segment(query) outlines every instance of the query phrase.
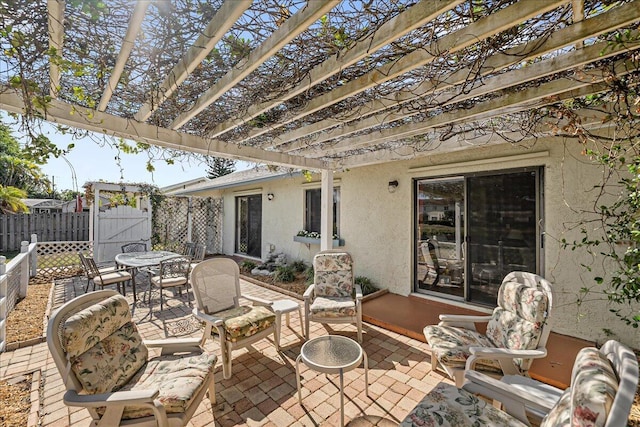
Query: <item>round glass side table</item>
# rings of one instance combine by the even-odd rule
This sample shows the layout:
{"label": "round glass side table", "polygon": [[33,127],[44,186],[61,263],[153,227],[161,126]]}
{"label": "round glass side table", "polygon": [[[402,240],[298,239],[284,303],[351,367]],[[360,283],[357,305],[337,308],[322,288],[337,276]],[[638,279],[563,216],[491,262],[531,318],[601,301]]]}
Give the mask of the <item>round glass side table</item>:
{"label": "round glass side table", "polygon": [[329,335],[314,338],[304,343],[301,349],[300,355],[296,359],[296,371],[297,387],[299,402],[302,406],[300,371],[299,373],[299,362],[302,360],[306,366],[315,371],[327,374],[339,374],[340,386],[341,426],[344,426],[344,386],[343,373],[356,369],[364,359],[365,381],[365,389],[367,397],[368,395],[368,360],[366,354],[358,342],[347,337],[335,335]]}

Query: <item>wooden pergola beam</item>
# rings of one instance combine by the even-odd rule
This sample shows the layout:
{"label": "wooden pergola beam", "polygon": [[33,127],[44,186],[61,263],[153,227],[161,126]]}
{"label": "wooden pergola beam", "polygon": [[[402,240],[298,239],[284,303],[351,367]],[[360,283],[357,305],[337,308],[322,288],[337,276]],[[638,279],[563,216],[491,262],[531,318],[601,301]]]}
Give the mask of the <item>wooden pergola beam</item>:
{"label": "wooden pergola beam", "polygon": [[138,35],[148,7],[151,2],[150,0],[138,0],[135,5],[133,14],[129,22],[128,28],[115,64],[108,82],[102,95],[97,110],[100,111],[105,111],[108,104],[119,81],[127,61],[133,48]]}
{"label": "wooden pergola beam", "polygon": [[[47,0],[48,18],[49,48],[56,52],[57,57],[62,57],[62,53],[64,38],[64,16],[65,4],[64,0]],[[60,69],[56,61],[50,59],[49,64],[49,68],[50,84],[49,93],[52,98],[57,98],[61,80],[61,76]]]}
{"label": "wooden pergola beam", "polygon": [[305,30],[314,22],[338,4],[341,0],[328,0],[323,2],[318,1],[307,3],[306,7],[288,19],[261,45],[250,53],[246,61],[241,61],[241,63],[222,77],[210,88],[204,94],[200,96],[191,108],[181,114],[171,123],[170,128],[177,130],[232,88],[288,43]]}
{"label": "wooden pergola beam", "polygon": [[470,24],[466,27],[446,35],[425,47],[414,51],[393,62],[375,69],[349,82],[311,100],[301,110],[279,123],[250,131],[245,140],[253,138],[305,117],[311,114],[387,81],[391,80],[417,68],[426,65],[440,57],[430,52],[446,52],[450,54],[459,51],[484,39],[490,37],[526,20],[556,8],[568,0],[537,0],[533,2],[519,2]]}
{"label": "wooden pergola beam", "polygon": [[[606,90],[607,86],[602,83],[608,76],[591,72],[574,76],[572,80],[554,80],[519,92],[506,94],[498,98],[476,104],[469,109],[452,111],[440,114],[419,123],[412,123],[397,127],[385,129],[374,133],[345,140],[331,147],[316,151],[315,157],[331,156],[342,152],[369,147],[395,140],[400,140],[428,133],[432,128],[459,123],[465,121],[475,121],[497,116],[514,113],[555,103],[560,100],[578,97]],[[614,75],[625,75],[633,70],[633,65],[627,61],[618,61],[614,67]]]}
{"label": "wooden pergola beam", "polygon": [[147,120],[154,111],[158,109],[202,62],[215,46],[229,30],[233,25],[251,5],[254,0],[226,0],[210,21],[198,38],[181,59],[166,76],[156,93],[152,94],[135,115],[136,120],[143,122]]}
{"label": "wooden pergola beam", "polygon": [[[43,114],[43,118],[48,121],[103,134],[137,141],[141,141],[161,147],[226,158],[262,163],[267,163],[289,167],[314,170],[321,170],[328,167],[327,162],[294,156],[247,146],[241,146],[214,139],[209,139],[147,124],[131,119],[119,117],[106,113],[65,103],[58,100],[52,100],[47,109]],[[6,87],[0,87],[0,109],[19,114],[24,114],[26,108],[19,91]]]}
{"label": "wooden pergola beam", "polygon": [[311,70],[304,80],[286,93],[276,99],[267,101],[256,105],[252,105],[242,117],[230,119],[217,125],[208,136],[216,137],[233,129],[249,121],[257,116],[294,97],[359,61],[369,55],[426,23],[443,13],[457,6],[465,0],[452,0],[436,2],[425,0],[411,7],[381,26],[375,33],[364,39],[360,40],[353,46],[338,55],[331,57]]}
{"label": "wooden pergola beam", "polygon": [[[408,146],[391,149],[386,149],[348,157],[337,161],[334,165],[335,170],[369,166],[395,161],[430,157],[435,155],[501,144],[513,144],[509,141],[527,142],[534,139],[541,141],[548,139],[554,140],[559,137],[564,137],[569,135],[558,134],[543,122],[534,131],[525,136],[519,131],[508,132],[499,137],[493,132],[480,137],[472,131],[461,134],[456,138],[451,138],[445,141],[436,140],[432,149],[417,151],[412,147]],[[582,125],[586,128],[596,129],[607,125],[604,120],[609,113],[603,111],[581,110],[575,113],[582,118]],[[446,168],[446,164],[441,164],[442,168]],[[433,139],[437,139],[436,134]]]}
{"label": "wooden pergola beam", "polygon": [[[445,80],[436,85],[430,82],[422,83],[410,91],[400,92],[390,99],[377,99],[363,105],[353,118],[340,120],[329,118],[282,134],[271,141],[271,146],[276,147],[293,142],[282,151],[289,152],[327,141],[369,128],[401,117],[393,113],[385,113],[368,121],[361,121],[354,125],[337,127],[348,121],[359,119],[365,115],[372,115],[414,100],[438,90],[443,91],[465,81],[472,71],[465,69],[454,73]],[[640,1],[636,0],[608,12],[559,30],[543,41],[535,40],[513,48],[489,58],[478,72],[480,76],[533,58],[592,37],[608,32],[632,23],[640,19]],[[602,58],[608,57],[613,48],[617,53],[627,48],[621,45],[616,47],[611,46],[602,52]],[[295,141],[300,138],[324,131],[311,141]]]}
{"label": "wooden pergola beam", "polygon": [[[610,46],[608,42],[603,42],[556,57],[485,79],[480,86],[472,89],[466,88],[458,88],[457,94],[448,92],[440,93],[428,102],[441,107],[482,96],[514,86],[572,69],[578,69],[586,64],[604,59],[619,54],[620,52],[640,49],[640,44]],[[397,112],[376,115],[352,124],[341,127],[338,132],[327,132],[312,143],[324,142],[336,138],[336,134],[342,137],[381,125],[390,123],[416,115],[426,110],[410,109],[404,109]],[[350,147],[348,141],[341,141],[327,151],[333,154],[349,150],[357,147]],[[313,145],[297,152],[299,154],[314,150]],[[636,36],[639,32],[634,32],[632,36]]]}

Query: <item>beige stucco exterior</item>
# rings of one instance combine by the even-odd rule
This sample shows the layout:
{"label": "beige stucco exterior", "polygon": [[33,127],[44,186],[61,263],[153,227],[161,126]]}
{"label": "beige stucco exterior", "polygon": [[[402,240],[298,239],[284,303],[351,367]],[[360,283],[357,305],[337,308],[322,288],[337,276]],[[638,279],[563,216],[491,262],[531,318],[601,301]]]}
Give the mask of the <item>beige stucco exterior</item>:
{"label": "beige stucco exterior", "polygon": [[[610,314],[604,301],[583,302],[579,308],[576,302],[578,291],[585,286],[590,287],[602,261],[593,259],[584,252],[561,248],[560,239],[571,240],[583,238],[577,225],[579,212],[593,208],[595,194],[593,187],[601,177],[601,170],[581,154],[582,146],[573,140],[546,138],[524,147],[507,144],[496,144],[434,155],[430,157],[357,168],[336,173],[334,185],[340,187],[340,234],[345,243],[343,249],[351,253],[355,261],[355,273],[372,279],[375,285],[401,295],[409,295],[413,290],[413,179],[435,177],[473,172],[539,166],[544,167],[543,225],[544,247],[541,251],[541,274],[554,284],[555,297],[552,327],[555,332],[601,342],[606,338],[604,329],[608,329],[630,346],[640,349],[640,340],[635,331]],[[221,195],[224,199],[224,252],[231,255],[234,251],[235,227],[235,196],[262,193],[262,251],[264,259],[271,250],[286,253],[290,260],[301,259],[309,263],[321,247],[294,242],[293,236],[304,227],[304,189],[320,187],[320,174],[316,174],[310,183],[301,175],[291,175],[272,180],[191,194],[196,195]],[[399,181],[398,189],[392,193],[388,191],[388,181]],[[592,265],[595,272],[588,273],[580,263]],[[274,195],[273,201],[266,198],[269,192]]]}

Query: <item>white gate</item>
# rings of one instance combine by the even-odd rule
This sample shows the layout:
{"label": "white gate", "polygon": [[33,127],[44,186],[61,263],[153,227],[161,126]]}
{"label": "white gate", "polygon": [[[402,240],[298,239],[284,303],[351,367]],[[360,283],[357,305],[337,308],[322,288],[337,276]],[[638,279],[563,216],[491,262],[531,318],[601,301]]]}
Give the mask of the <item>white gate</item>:
{"label": "white gate", "polygon": [[113,260],[116,254],[121,253],[121,246],[127,243],[136,242],[145,242],[150,249],[151,235],[151,212],[147,210],[140,210],[127,205],[121,205],[98,213],[98,218],[96,226],[94,230],[94,257],[98,262],[109,261]]}

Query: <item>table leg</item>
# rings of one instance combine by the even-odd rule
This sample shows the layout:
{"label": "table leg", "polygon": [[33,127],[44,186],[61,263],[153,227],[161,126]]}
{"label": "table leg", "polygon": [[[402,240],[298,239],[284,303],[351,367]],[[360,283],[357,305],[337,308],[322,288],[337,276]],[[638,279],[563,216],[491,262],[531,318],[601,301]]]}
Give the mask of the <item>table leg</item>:
{"label": "table leg", "polygon": [[300,354],[296,359],[296,373],[297,387],[299,402],[300,405],[302,405],[301,394],[301,382],[299,368],[299,363],[301,358]]}
{"label": "table leg", "polygon": [[300,324],[301,326],[301,331],[302,337],[305,337],[304,324],[303,317],[302,308],[299,308],[298,311]]}
{"label": "table leg", "polygon": [[344,427],[344,398],[343,369],[340,369],[339,373],[340,381],[340,404],[341,408],[340,412],[341,416],[341,424],[340,422],[341,427]]}
{"label": "table leg", "polygon": [[137,302],[136,285],[135,277],[137,272],[136,268],[131,270],[132,280],[132,286],[133,294],[134,304]]}
{"label": "table leg", "polygon": [[365,374],[365,395],[368,396],[369,396],[368,389],[368,358],[366,353],[363,349],[364,366]]}

